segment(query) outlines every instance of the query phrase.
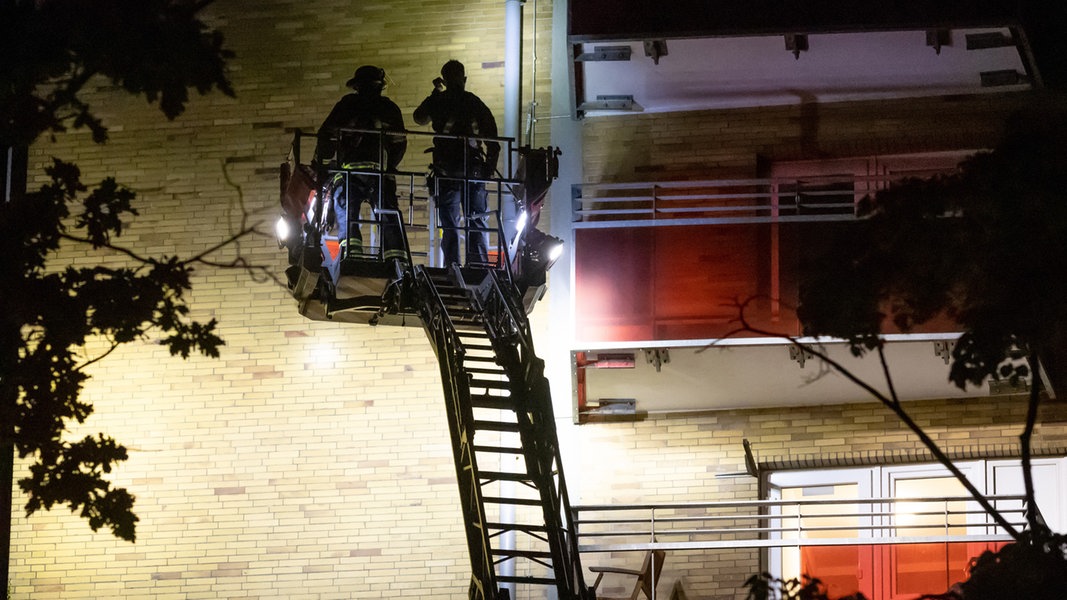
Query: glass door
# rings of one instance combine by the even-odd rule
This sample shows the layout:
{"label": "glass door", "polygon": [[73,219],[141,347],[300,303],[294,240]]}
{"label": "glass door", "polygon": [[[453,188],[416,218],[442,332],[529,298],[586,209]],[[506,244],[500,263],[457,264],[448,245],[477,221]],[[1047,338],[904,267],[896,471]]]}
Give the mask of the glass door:
{"label": "glass door", "polygon": [[[948,590],[952,584],[965,578],[967,566],[970,558],[966,543],[945,543],[905,543],[888,546],[889,558],[888,599],[909,598],[926,593],[938,593]],[[903,501],[894,504],[895,535],[902,537],[922,537],[943,533],[947,535],[966,535],[966,524],[957,513],[965,509],[965,502],[954,501],[944,504],[945,514],[938,514],[936,503]],[[962,485],[952,476],[897,480],[894,498],[921,498],[925,496],[959,496],[967,493]]]}
{"label": "glass door", "polygon": [[[856,500],[871,497],[873,478],[870,469],[843,469],[794,473],[775,473],[769,479],[768,498],[783,502],[774,512],[777,518],[771,520],[773,540],[796,540],[797,544],[772,550],[769,556],[770,570],[784,579],[798,579],[805,575],[822,580],[831,598],[862,592],[869,598],[873,596],[873,555],[871,546],[862,542],[870,537],[871,516],[867,505]],[[851,544],[820,545],[819,541],[832,538],[856,540]]]}

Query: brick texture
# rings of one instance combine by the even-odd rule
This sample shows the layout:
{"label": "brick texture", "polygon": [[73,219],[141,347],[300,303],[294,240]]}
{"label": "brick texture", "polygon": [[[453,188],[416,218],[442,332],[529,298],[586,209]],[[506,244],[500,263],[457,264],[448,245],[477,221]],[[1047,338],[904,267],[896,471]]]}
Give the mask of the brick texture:
{"label": "brick texture", "polygon": [[[84,394],[96,412],[69,436],[105,431],[129,447],[131,456],[111,476],[137,496],[138,540],[133,545],[96,531],[61,507],[26,518],[16,491],[11,563],[14,600],[283,598],[314,599],[409,597],[466,599],[470,572],[436,360],[419,327],[365,327],[304,320],[285,289],[239,270],[204,267],[197,274],[191,299],[195,319],[218,318],[226,344],[219,359],[174,359],[152,338],[127,345],[94,366]],[[408,120],[444,61],[455,57],[468,65],[468,84],[502,119],[503,3],[489,0],[364,2],[270,0],[211,3],[207,15],[237,55],[229,70],[237,97],[195,96],[182,117],[168,123],[156,109],[99,81],[86,98],[112,131],[108,145],[93,145],[86,132],[69,132],[31,148],[30,186],[41,184],[41,168],[53,155],[79,163],[88,182],[112,175],[138,192],[140,215],[120,241],[139,252],[187,256],[206,250],[248,222],[270,223],[277,214],[277,166],[285,157],[293,129],[315,130],[357,65],[371,62],[387,69],[388,89]],[[742,437],[770,456],[916,446],[893,418],[865,402],[842,406],[663,416],[637,422],[574,426],[560,414],[561,435],[573,503],[639,502],[755,499],[756,484],[746,479],[716,480],[715,473],[743,469]],[[1001,117],[1009,108],[999,99],[877,105],[771,109],[583,122],[587,181],[751,173],[760,154],[782,159],[934,148],[932,140],[951,136],[954,147],[982,144],[997,130],[971,127],[971,118]],[[987,442],[1012,443],[1018,433],[1022,406],[929,401],[914,407],[938,439],[964,444],[961,433]],[[668,558],[660,595],[681,575],[708,598],[736,598],[743,579],[760,568],[756,551],[739,549],[711,554],[681,552]],[[549,107],[550,71],[551,2],[526,3],[527,74],[532,73],[528,50],[537,43],[537,74],[538,105]],[[270,237],[251,237],[209,258],[222,263],[239,257],[278,269],[285,259]],[[1041,424],[1037,440],[1063,443],[1067,436],[1062,418]],[[61,257],[73,265],[95,264],[102,258],[71,247]],[[636,555],[588,556],[587,565],[633,563]],[[428,160],[413,143],[403,168],[421,170]],[[540,355],[568,352],[563,341],[538,339]],[[537,123],[539,144],[550,143],[546,119]],[[545,331],[546,315],[535,315],[538,336]]]}
{"label": "brick texture", "polygon": [[981,95],[735,109],[730,110],[651,114],[586,119],[583,123],[584,179],[586,183],[757,177],[760,162],[827,159],[952,150],[973,150],[990,147],[999,139],[1006,119],[1016,111],[1060,100],[1039,94]]}

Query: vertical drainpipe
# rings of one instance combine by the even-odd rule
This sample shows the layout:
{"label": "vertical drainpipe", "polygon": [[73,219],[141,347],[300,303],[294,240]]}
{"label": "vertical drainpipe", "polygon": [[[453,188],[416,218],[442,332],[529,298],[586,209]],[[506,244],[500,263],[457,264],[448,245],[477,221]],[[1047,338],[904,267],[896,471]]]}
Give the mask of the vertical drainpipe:
{"label": "vertical drainpipe", "polygon": [[[505,0],[504,115],[502,132],[503,136],[515,139],[514,149],[521,145],[522,77],[523,9],[524,0]],[[501,220],[509,248],[515,237],[515,228],[518,211],[516,203],[504,198],[501,207]],[[512,152],[503,155],[498,167],[501,174],[506,178],[511,178],[514,174],[517,155]]]}
{"label": "vertical drainpipe", "polygon": [[[517,145],[521,145],[520,134],[520,127],[522,96],[522,66],[523,0],[505,0],[505,47],[504,76],[504,136],[514,138]],[[511,176],[513,172],[501,170],[507,176]],[[512,161],[505,161],[505,168]]]}
{"label": "vertical drainpipe", "polygon": [[[521,74],[522,70],[523,0],[505,0],[504,115],[503,136],[516,140],[515,147],[519,146],[522,95]],[[502,203],[500,216],[509,246],[514,237],[517,214],[515,204],[506,197]],[[517,155],[505,154],[498,170],[507,178],[514,176],[514,165]],[[500,504],[500,523],[515,523],[514,505]],[[500,535],[500,549],[515,549],[515,531],[510,531]],[[515,559],[500,563],[499,575],[515,576]],[[500,495],[505,498],[514,496],[515,482],[500,481]],[[516,599],[516,587],[514,583],[507,583],[500,586],[508,589],[510,598]],[[510,459],[501,454],[501,460],[518,460],[518,456]]]}

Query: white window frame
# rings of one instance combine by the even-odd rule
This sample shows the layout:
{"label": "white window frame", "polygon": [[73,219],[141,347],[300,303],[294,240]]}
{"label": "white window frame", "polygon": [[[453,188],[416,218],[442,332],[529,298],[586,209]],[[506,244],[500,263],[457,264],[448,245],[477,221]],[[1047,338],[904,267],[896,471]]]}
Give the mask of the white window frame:
{"label": "white window frame", "polygon": [[[765,478],[765,499],[778,501],[782,500],[782,489],[839,485],[856,485],[859,498],[892,498],[897,482],[912,479],[951,477],[951,472],[938,462],[900,465],[880,465],[858,468],[837,468],[781,471],[770,473]],[[1032,459],[1036,501],[1046,522],[1053,531],[1060,532],[1067,530],[1067,457],[1042,457]],[[1019,459],[989,459],[961,461],[954,464],[964,473],[974,486],[987,495],[1000,496],[1023,495],[1021,465]],[[798,546],[773,547],[767,548],[766,561],[769,572],[776,576],[789,578],[795,575],[782,573],[783,552],[800,551]],[[888,576],[881,559],[875,559],[871,565],[876,591],[884,586]],[[982,515],[968,515],[968,535],[992,534],[983,524]],[[890,526],[892,518],[874,516],[859,519],[860,527],[866,524]],[[772,518],[783,514],[781,507],[773,507],[769,521],[773,529],[782,528],[783,519]],[[795,537],[775,531],[768,537],[779,540]],[[858,532],[860,537],[874,537],[870,530]],[[891,535],[891,529],[881,529],[887,535]]]}

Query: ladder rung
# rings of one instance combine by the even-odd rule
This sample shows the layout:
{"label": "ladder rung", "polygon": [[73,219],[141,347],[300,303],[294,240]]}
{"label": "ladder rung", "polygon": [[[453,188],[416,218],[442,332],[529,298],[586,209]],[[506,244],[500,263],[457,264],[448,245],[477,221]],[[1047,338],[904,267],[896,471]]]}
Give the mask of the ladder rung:
{"label": "ladder rung", "polygon": [[520,583],[533,584],[556,585],[556,580],[551,578],[516,576],[497,576],[497,580],[504,583]]}
{"label": "ladder rung", "polygon": [[445,301],[444,305],[447,313],[450,317],[455,318],[461,316],[469,316],[477,313],[471,309],[467,303],[459,301]]}
{"label": "ladder rung", "polygon": [[466,339],[474,338],[481,341],[489,339],[489,334],[482,328],[475,330],[467,330],[458,332],[459,337]]}
{"label": "ladder rung", "polygon": [[509,396],[497,396],[475,395],[471,397],[471,405],[476,408],[494,409],[503,410],[516,410],[516,402]]}
{"label": "ladder rung", "polygon": [[521,448],[499,446],[477,445],[473,445],[472,447],[475,452],[483,452],[505,454],[523,454],[524,450]]}
{"label": "ladder rung", "polygon": [[502,380],[474,379],[470,379],[470,387],[475,388],[482,388],[502,390],[509,390],[511,386],[510,381]]}
{"label": "ladder rung", "polygon": [[466,367],[465,369],[468,373],[472,373],[488,375],[493,375],[506,376],[508,372],[501,367],[497,366],[496,368]]}
{"label": "ladder rung", "polygon": [[474,425],[475,430],[495,431],[506,432],[518,432],[519,428],[518,423],[516,423],[493,421],[475,420]]}
{"label": "ladder rung", "polygon": [[547,551],[517,550],[519,549],[493,549],[493,555],[496,556],[516,558],[551,558],[552,556],[551,552]]}
{"label": "ladder rung", "polygon": [[541,506],[542,502],[538,499],[524,498],[509,498],[497,497],[483,496],[482,499],[484,503],[501,504],[509,504],[527,506]]}
{"label": "ladder rung", "polygon": [[496,355],[487,356],[473,355],[467,354],[463,357],[464,361],[485,362],[496,362]]}
{"label": "ladder rung", "polygon": [[531,532],[539,532],[543,533],[548,531],[548,527],[541,525],[518,524],[510,523],[502,523],[486,522],[486,528],[493,530],[511,530]]}
{"label": "ladder rung", "polygon": [[501,480],[508,481],[530,481],[530,476],[525,473],[504,472],[496,471],[479,471],[478,474],[479,479]]}

